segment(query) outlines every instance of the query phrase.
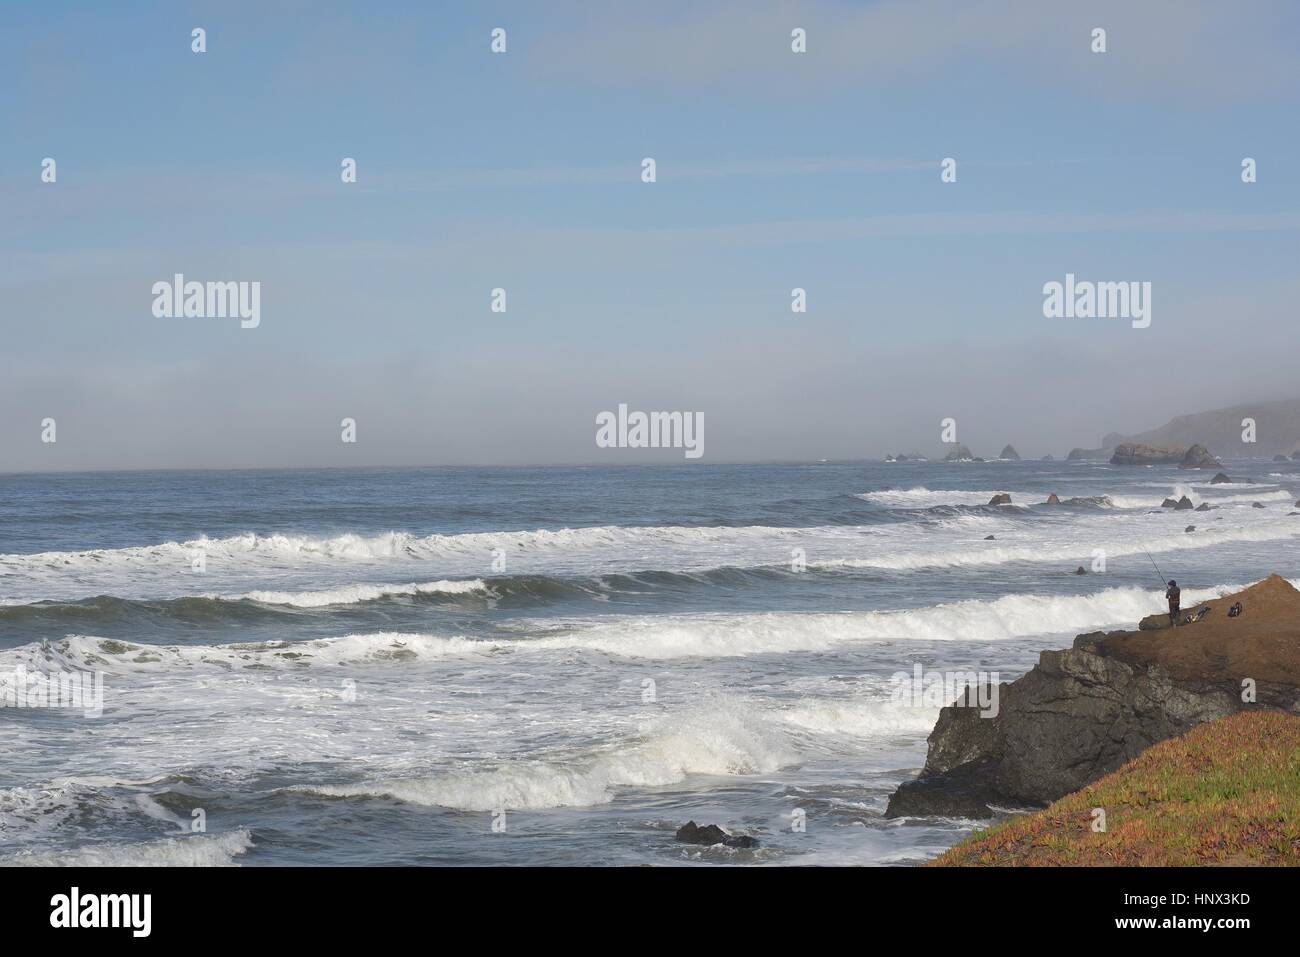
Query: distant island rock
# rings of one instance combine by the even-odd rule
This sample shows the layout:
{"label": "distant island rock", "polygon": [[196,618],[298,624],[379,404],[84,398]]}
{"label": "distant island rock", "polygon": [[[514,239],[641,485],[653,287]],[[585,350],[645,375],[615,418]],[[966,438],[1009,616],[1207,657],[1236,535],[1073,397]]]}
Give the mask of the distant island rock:
{"label": "distant island rock", "polygon": [[1204,445],[1194,444],[1187,451],[1179,467],[1183,469],[1218,468],[1221,464]]}
{"label": "distant island rock", "polygon": [[1217,468],[1220,464],[1204,445],[1196,444],[1186,448],[1169,446],[1152,446],[1141,443],[1123,442],[1116,446],[1110,461],[1112,465],[1162,465],[1175,464],[1184,469]]}
{"label": "distant island rock", "polygon": [[1142,465],[1181,464],[1187,452],[1186,447],[1158,447],[1141,443],[1125,442],[1116,446],[1110,461],[1112,465]]}
{"label": "distant island rock", "polygon": [[1106,448],[1092,449],[1074,448],[1069,453],[1067,457],[1067,461],[1078,461],[1094,459],[1106,459],[1110,450]]}
{"label": "distant island rock", "polygon": [[954,448],[944,457],[944,461],[950,462],[963,461],[974,461],[974,457],[968,447],[964,445],[959,445]]}
{"label": "distant island rock", "polygon": [[1021,457],[1016,450],[1011,444],[1007,444],[1001,452],[999,458],[1007,460],[1019,461]]}

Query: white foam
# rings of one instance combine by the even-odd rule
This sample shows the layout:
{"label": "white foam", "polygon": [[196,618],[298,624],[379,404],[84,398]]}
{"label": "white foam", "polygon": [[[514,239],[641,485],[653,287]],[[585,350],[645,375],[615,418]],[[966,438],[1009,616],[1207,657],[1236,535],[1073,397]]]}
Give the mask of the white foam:
{"label": "white foam", "polygon": [[[993,566],[1017,562],[1032,563],[1090,563],[1093,550],[1101,549],[1111,558],[1136,555],[1194,550],[1235,543],[1257,543],[1287,540],[1300,536],[1300,522],[1284,519],[1267,519],[1242,526],[1203,527],[1193,535],[1183,531],[1154,535],[1136,526],[1122,538],[1118,537],[1113,526],[1077,523],[1065,534],[1044,540],[1031,535],[1019,535],[1030,544],[949,547],[928,551],[900,552],[867,558],[830,559],[808,562],[811,567],[874,568],[899,571],[934,567]],[[1169,516],[1161,515],[1160,521],[1167,521]]]}
{"label": "white foam", "polygon": [[1011,595],[992,601],[970,600],[912,610],[830,614],[766,613],[738,615],[628,616],[593,622],[584,626],[569,626],[570,634],[519,642],[518,649],[577,648],[636,658],[733,657],[753,654],[827,651],[852,642],[891,640],[995,640],[1074,632],[1111,625],[1132,624],[1145,615],[1161,610],[1161,594],[1136,588],[1117,588],[1082,596]]}
{"label": "white foam", "polygon": [[609,803],[618,789],[628,787],[661,787],[682,782],[690,774],[741,775],[770,772],[795,759],[786,742],[760,716],[737,702],[717,701],[713,707],[665,719],[634,738],[595,752],[542,760],[528,759],[505,763],[491,769],[452,770],[419,777],[383,779],[354,785],[306,787],[312,792],[340,797],[371,796],[391,797],[408,803],[473,811],[530,810]]}
{"label": "white foam", "polygon": [[[1086,561],[1095,547],[1119,555],[1135,553],[1134,542],[1153,551],[1204,548],[1226,543],[1277,541],[1300,536],[1300,523],[1245,506],[1251,501],[1282,502],[1290,493],[1275,490],[1241,497],[1206,497],[1227,506],[1216,513],[1216,530],[1191,535],[1173,534],[1168,514],[1134,515],[1133,510],[1156,511],[1160,500],[1129,496],[1120,502],[1132,509],[1037,510],[1032,521],[1016,510],[973,512],[926,523],[921,530],[914,523],[809,527],[602,527],[418,537],[400,533],[371,537],[246,536],[94,552],[0,555],[0,602],[11,604],[44,600],[75,600],[101,594],[151,598],[193,595],[201,585],[205,594],[244,597],[315,607],[428,588],[446,592],[485,588],[479,578],[498,548],[511,557],[510,573],[584,577],[655,569],[688,573],[723,567],[788,566],[793,547],[803,549],[813,567],[869,567],[898,570],[957,565],[987,566],[1010,562]],[[372,584],[367,579],[410,573],[415,568],[428,585]],[[961,493],[917,489],[918,494],[945,497],[963,495],[987,502],[986,491]],[[190,557],[202,547],[207,570],[192,574]],[[992,532],[997,543],[981,541]]]}
{"label": "white foam", "polygon": [[416,633],[378,632],[296,642],[281,641],[219,645],[144,645],[87,635],[71,635],[54,643],[25,645],[0,653],[0,664],[22,664],[30,668],[67,668],[115,673],[138,671],[168,672],[180,667],[214,666],[227,670],[232,668],[277,669],[295,670],[307,667],[398,663],[429,660],[498,649],[505,643],[477,641],[459,636],[444,636]]}
{"label": "white foam", "polygon": [[127,867],[160,866],[169,867],[228,866],[253,846],[252,834],[243,828],[217,835],[197,834],[145,842],[90,845],[67,850],[51,851],[22,851],[0,858],[0,866],[22,866]]}
{"label": "white foam", "polygon": [[[988,641],[1074,633],[1111,626],[1129,626],[1163,608],[1163,592],[1132,587],[1106,589],[1086,595],[1011,594],[994,600],[968,600],[909,610],[833,613],[777,613],[607,616],[558,622],[552,619],[515,623],[517,638],[480,639],[422,633],[379,632],[305,641],[181,646],[141,645],[82,635],[46,644],[29,644],[0,653],[0,665],[129,671],[169,671],[179,667],[287,669],[349,665],[394,665],[478,654],[544,654],[559,651],[584,651],[642,659],[721,658],[775,653],[828,651],[857,641]],[[1189,604],[1241,589],[1241,584],[1184,592]]]}
{"label": "white foam", "polygon": [[875,738],[885,735],[904,734],[928,734],[938,717],[939,709],[911,706],[887,700],[881,701],[827,698],[823,699],[809,699],[779,713],[782,719],[795,726],[815,733],[845,736]]}
{"label": "white foam", "polygon": [[[309,608],[354,604],[392,596],[413,596],[425,594],[466,594],[489,591],[487,584],[481,579],[460,581],[443,580],[420,584],[392,585],[353,585],[332,589],[300,592],[256,591],[234,596],[228,596],[230,600],[247,600],[267,604]],[[201,597],[220,598],[224,596],[210,594]]]}

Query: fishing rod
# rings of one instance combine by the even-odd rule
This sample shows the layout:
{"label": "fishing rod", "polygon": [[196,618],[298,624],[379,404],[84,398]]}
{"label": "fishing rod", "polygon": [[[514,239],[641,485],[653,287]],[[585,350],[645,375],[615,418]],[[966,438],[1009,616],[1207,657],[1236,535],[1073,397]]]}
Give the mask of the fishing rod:
{"label": "fishing rod", "polygon": [[1166,585],[1166,580],[1158,566],[1155,562],[1153,558],[1144,546],[1139,546],[1146,555],[1160,577],[1162,587]]}

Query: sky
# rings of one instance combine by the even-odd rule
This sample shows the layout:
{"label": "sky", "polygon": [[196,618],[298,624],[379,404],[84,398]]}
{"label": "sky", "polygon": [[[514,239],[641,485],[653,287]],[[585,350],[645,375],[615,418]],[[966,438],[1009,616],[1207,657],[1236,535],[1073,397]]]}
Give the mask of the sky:
{"label": "sky", "polygon": [[[1098,445],[1104,432],[1140,432],[1188,411],[1296,396],[1300,242],[1300,4],[1259,0],[790,2],[529,3],[129,2],[48,3],[7,8],[0,54],[0,470],[684,462],[682,450],[598,448],[595,416],[614,409],[692,412],[703,420],[703,463],[872,458],[899,451],[940,452],[941,420],[956,419],[958,441],[989,457],[1008,442],[1032,456]],[[1045,318],[1043,286],[1073,273],[1081,280],[1151,282],[1151,326],[1120,319]],[[179,273],[191,280],[260,282],[260,322],[154,316],[152,286]],[[357,182],[341,181],[342,158],[357,160]],[[807,312],[791,312],[793,288],[806,289]],[[1244,157],[1256,160],[1257,182],[1241,182]],[[506,312],[491,311],[492,289],[506,289]],[[356,420],[356,442],[341,442],[342,419]],[[956,182],[942,182],[940,162],[956,159]],[[793,29],[806,30],[806,53],[791,51]],[[206,30],[206,53],[192,51],[192,29]],[[642,182],[643,158],[656,160],[656,182]],[[493,29],[505,29],[506,52],[491,51]],[[1093,29],[1106,30],[1106,52],[1093,52]],[[42,182],[44,159],[56,160],[56,181]]]}

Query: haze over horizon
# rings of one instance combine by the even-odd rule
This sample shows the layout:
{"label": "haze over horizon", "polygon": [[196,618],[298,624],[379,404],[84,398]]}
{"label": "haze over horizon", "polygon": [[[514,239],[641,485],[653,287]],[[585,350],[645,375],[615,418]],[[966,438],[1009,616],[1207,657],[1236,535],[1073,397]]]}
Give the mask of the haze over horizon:
{"label": "haze over horizon", "polygon": [[[705,463],[860,459],[939,448],[940,419],[957,418],[959,441],[986,458],[1011,442],[1025,458],[1099,445],[1106,432],[1139,433],[1185,413],[1294,397],[1300,176],[1295,168],[1300,79],[1292,68],[1300,8],[1268,0],[1227,7],[1204,0],[1126,4],[835,2],[724,4],[720,7],[501,3],[448,11],[405,2],[362,17],[333,2],[132,4],[107,10],[57,3],[13,12],[0,44],[5,149],[0,150],[0,472],[94,469],[681,463],[681,450],[599,449],[594,417],[619,406],[703,414]],[[179,272],[192,279],[261,282],[261,321],[155,318],[150,286]],[[1044,318],[1042,285],[1070,274],[1085,280],[1152,283],[1152,321]],[[489,51],[492,28],[508,30],[507,53]],[[790,52],[793,27],[807,29],[808,53]],[[792,288],[807,289],[808,312],[791,314]],[[657,183],[640,182],[642,157],[656,158]],[[356,419],[358,442],[340,443],[341,419]],[[1088,49],[1092,28],[1107,29],[1107,53]],[[340,182],[342,158],[357,159],[357,183]],[[957,159],[957,182],[940,182],[942,158]],[[495,287],[508,290],[508,312],[489,311]],[[1258,161],[1258,182],[1241,182],[1242,158]],[[207,53],[191,52],[191,28],[206,29]],[[41,182],[43,158],[57,160],[57,182]],[[58,442],[40,441],[45,418],[57,420]]]}

